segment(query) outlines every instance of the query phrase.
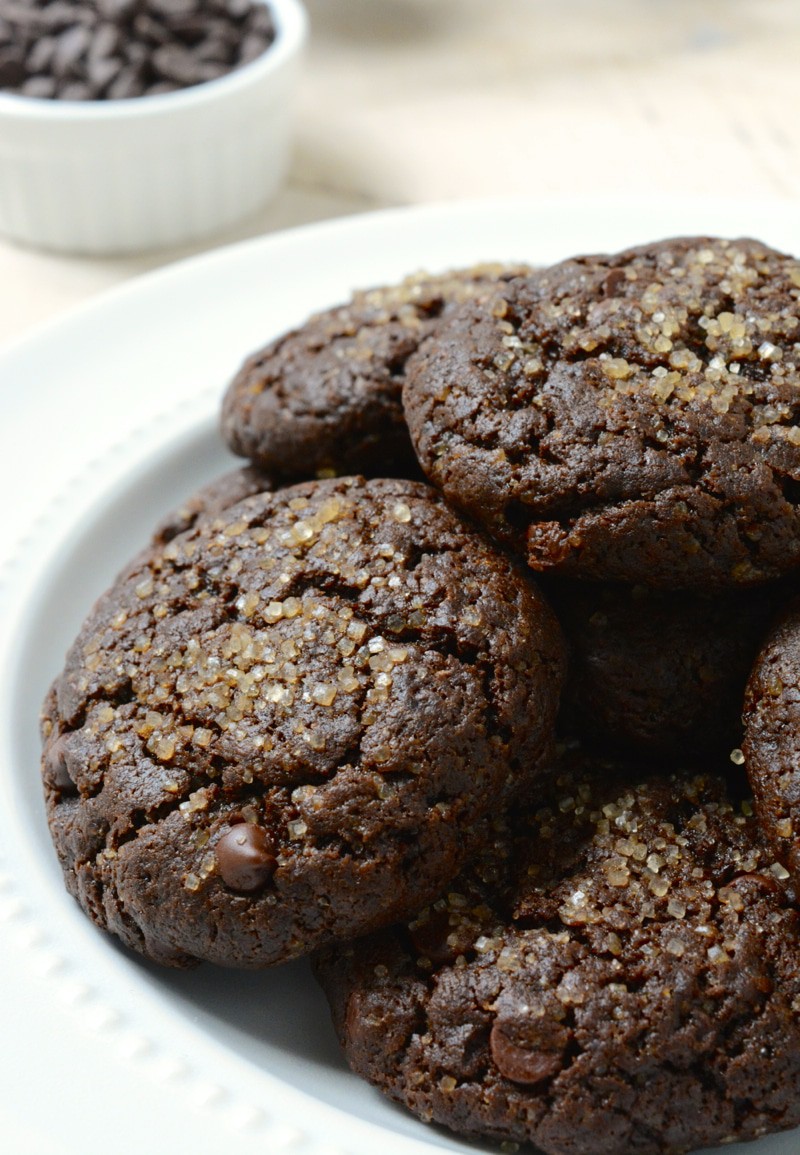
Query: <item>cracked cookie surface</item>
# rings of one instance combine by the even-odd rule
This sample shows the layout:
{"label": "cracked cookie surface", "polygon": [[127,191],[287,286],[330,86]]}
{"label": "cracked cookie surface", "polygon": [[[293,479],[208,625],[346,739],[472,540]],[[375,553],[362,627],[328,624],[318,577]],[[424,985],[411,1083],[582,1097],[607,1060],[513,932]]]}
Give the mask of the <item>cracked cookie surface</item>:
{"label": "cracked cookie surface", "polygon": [[435,492],[420,483],[337,479],[252,496],[135,559],[87,618],[45,707],[43,772],[50,825],[68,886],[92,918],[130,946],[161,962],[183,965],[199,958],[237,966],[262,966],[298,956],[337,938],[351,937],[409,914],[456,873],[475,840],[471,830],[484,813],[518,791],[550,743],[562,673],[562,644],[556,620],[526,575],[448,509]]}
{"label": "cracked cookie surface", "polygon": [[514,813],[511,826],[496,825],[493,843],[412,923],[321,954],[317,966],[343,1047],[354,1070],[428,1122],[440,1123],[466,1136],[533,1145],[547,1155],[667,1155],[789,1128],[800,1123],[800,920],[784,887],[785,874],[764,847],[748,805],[728,797],[723,777],[713,775],[641,776],[597,763],[557,774],[536,807]]}
{"label": "cracked cookie surface", "polygon": [[222,434],[232,451],[275,473],[296,477],[298,461],[310,476],[325,470],[373,475],[419,477],[419,469],[403,416],[401,393],[407,359],[452,306],[487,291],[494,283],[524,271],[526,266],[485,265],[435,276],[420,274],[408,277],[401,284],[356,292],[350,302],[311,317],[302,327],[282,336],[248,358],[228,388],[223,404]]}
{"label": "cracked cookie surface", "polygon": [[535,570],[557,570],[578,576],[686,588],[760,583],[799,566],[800,556],[800,263],[753,240],[682,238],[642,246],[614,255],[576,258],[499,287],[488,301],[465,304],[445,320],[409,362],[403,396],[409,427],[423,470],[448,498],[518,550]]}

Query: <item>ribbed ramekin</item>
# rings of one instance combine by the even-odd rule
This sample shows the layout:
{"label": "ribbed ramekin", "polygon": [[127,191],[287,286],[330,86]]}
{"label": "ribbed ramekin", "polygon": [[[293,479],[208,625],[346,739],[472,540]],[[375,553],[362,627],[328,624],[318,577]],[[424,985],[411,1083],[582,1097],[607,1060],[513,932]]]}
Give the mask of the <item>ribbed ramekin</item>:
{"label": "ribbed ramekin", "polygon": [[78,102],[36,99],[0,93],[0,232],[21,243],[64,252],[98,254],[134,252],[182,243],[214,233],[253,213],[277,191],[288,168],[295,83],[307,29],[307,18],[299,0],[267,0],[276,24],[276,39],[262,56],[225,77],[173,93],[116,101]]}

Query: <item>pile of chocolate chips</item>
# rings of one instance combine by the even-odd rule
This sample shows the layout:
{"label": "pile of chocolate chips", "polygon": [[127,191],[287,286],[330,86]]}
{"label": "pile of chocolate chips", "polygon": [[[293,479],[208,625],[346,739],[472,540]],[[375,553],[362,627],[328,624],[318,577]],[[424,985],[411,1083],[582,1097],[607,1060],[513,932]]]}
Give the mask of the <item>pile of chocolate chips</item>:
{"label": "pile of chocolate chips", "polygon": [[215,79],[259,57],[275,41],[275,27],[269,7],[256,0],[41,0],[0,0],[0,90],[34,97],[67,100],[114,100],[167,93]]}

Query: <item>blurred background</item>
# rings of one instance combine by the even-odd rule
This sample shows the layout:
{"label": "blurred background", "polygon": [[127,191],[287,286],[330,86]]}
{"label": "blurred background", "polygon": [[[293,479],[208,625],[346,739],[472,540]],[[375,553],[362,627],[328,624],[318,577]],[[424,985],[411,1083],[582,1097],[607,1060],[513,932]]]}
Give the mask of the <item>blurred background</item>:
{"label": "blurred background", "polygon": [[20,336],[37,323],[137,273],[201,249],[311,221],[390,206],[512,193],[536,196],[687,196],[795,199],[800,191],[800,3],[788,0],[304,0],[310,21],[310,37],[297,103],[293,159],[288,179],[274,201],[239,227],[191,249],[165,250],[136,257],[93,259],[48,255],[0,241],[1,341]]}

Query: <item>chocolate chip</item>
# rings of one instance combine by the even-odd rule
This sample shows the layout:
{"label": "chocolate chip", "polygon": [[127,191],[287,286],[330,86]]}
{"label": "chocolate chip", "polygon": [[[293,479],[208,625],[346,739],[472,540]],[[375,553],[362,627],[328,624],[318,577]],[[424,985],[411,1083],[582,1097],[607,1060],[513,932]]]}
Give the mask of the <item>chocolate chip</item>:
{"label": "chocolate chip", "polygon": [[198,61],[225,64],[229,64],[233,62],[232,46],[221,37],[209,36],[193,48],[192,52]]}
{"label": "chocolate chip", "polygon": [[191,86],[198,82],[200,78],[198,71],[199,63],[193,53],[188,50],[173,44],[158,47],[152,54],[152,64],[159,77],[168,80],[174,81],[182,85]]}
{"label": "chocolate chip", "polygon": [[101,58],[94,60],[89,60],[87,64],[87,74],[90,85],[98,92],[106,88],[120,72],[122,66],[120,60],[116,58]]}
{"label": "chocolate chip", "polygon": [[230,68],[228,64],[211,61],[207,62],[199,61],[197,68],[199,82],[205,82],[219,78],[230,72]]}
{"label": "chocolate chip", "polygon": [[25,62],[28,73],[35,74],[43,72],[49,68],[53,60],[57,44],[55,37],[46,36],[40,38],[35,41],[28,54]]}
{"label": "chocolate chip", "polygon": [[93,99],[95,95],[91,86],[83,82],[77,81],[73,81],[63,85],[58,91],[58,95],[60,99],[74,101],[85,101]]}
{"label": "chocolate chip", "polygon": [[47,747],[44,757],[43,771],[46,782],[52,787],[64,793],[76,793],[76,786],[68,770],[67,755],[68,734],[62,734]]}
{"label": "chocolate chip", "polygon": [[220,874],[224,883],[233,890],[245,893],[253,893],[262,889],[269,881],[277,866],[272,841],[262,827],[248,823],[238,823],[217,842],[216,853]]}
{"label": "chocolate chip", "polygon": [[0,87],[16,87],[25,81],[27,74],[25,67],[14,48],[0,51]]}
{"label": "chocolate chip", "polygon": [[122,69],[107,91],[107,96],[111,99],[129,99],[142,95],[144,91],[144,86],[142,82],[140,69],[135,66],[129,66]]}
{"label": "chocolate chip", "polygon": [[43,76],[34,76],[25,81],[20,90],[23,95],[42,99],[52,98],[56,95],[57,87],[56,81],[54,77],[42,75]]}
{"label": "chocolate chip", "polygon": [[170,29],[161,21],[154,19],[146,13],[141,13],[133,21],[133,31],[136,37],[151,45],[161,45],[170,43],[173,38]]}
{"label": "chocolate chip", "polygon": [[249,63],[261,56],[265,50],[266,44],[263,34],[256,32],[251,32],[243,39],[239,54],[239,63],[244,64]]}
{"label": "chocolate chip", "polygon": [[149,48],[144,44],[138,41],[132,41],[125,43],[122,47],[122,58],[129,64],[140,71],[144,75],[149,58]]}
{"label": "chocolate chip", "polygon": [[562,1061],[561,1052],[531,1048],[520,1045],[510,1039],[503,1024],[495,1022],[490,1033],[490,1048],[493,1060],[501,1074],[506,1078],[516,1083],[531,1085],[538,1083],[554,1075],[561,1069]]}
{"label": "chocolate chip", "polygon": [[120,46],[121,36],[119,28],[112,23],[98,24],[94,32],[88,54],[88,58],[90,62],[104,57],[108,57],[117,51]]}
{"label": "chocolate chip", "polygon": [[88,48],[91,40],[91,33],[84,25],[74,25],[61,34],[57,40],[54,52],[52,69],[55,76],[59,78],[66,76],[75,66]]}

